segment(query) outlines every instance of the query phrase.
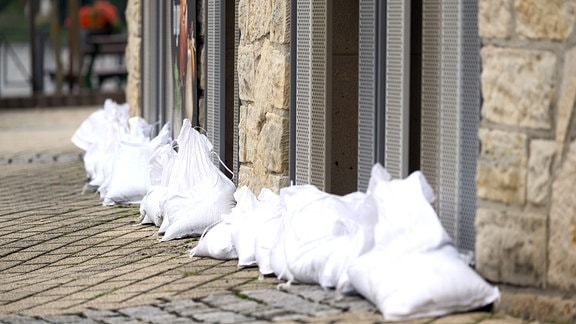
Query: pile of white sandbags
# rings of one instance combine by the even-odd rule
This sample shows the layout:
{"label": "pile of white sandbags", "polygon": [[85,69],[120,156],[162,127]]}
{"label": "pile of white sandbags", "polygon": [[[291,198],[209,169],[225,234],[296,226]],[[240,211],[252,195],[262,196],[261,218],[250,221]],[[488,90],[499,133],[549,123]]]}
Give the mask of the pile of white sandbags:
{"label": "pile of white sandbags", "polygon": [[196,235],[200,235],[209,228],[221,221],[221,216],[229,212],[235,206],[234,193],[236,188],[232,181],[225,176],[212,161],[213,148],[207,137],[192,127],[190,121],[186,119],[183,123],[180,133],[176,141],[179,149],[176,153],[170,144],[158,148],[150,160],[149,165],[150,176],[152,183],[141,204],[142,224],[152,223],[159,227],[158,233],[163,235],[161,241],[166,241]]}
{"label": "pile of white sandbags", "polygon": [[278,196],[265,188],[257,198],[246,186],[241,188],[234,194],[237,204],[223,220],[208,231],[191,252],[191,256],[204,256],[221,259],[237,259],[240,267],[257,266],[263,275],[274,273],[280,279],[293,283],[316,284],[326,288],[334,288],[341,293],[359,293],[379,308],[385,320],[402,320],[438,316],[475,309],[492,303],[499,298],[499,290],[485,281],[463,261],[440,222],[431,204],[435,199],[434,192],[420,171],[402,180],[393,180],[381,165],[376,164],[373,168],[367,193],[357,192],[342,196],[325,193],[310,185],[293,186],[281,189]]}
{"label": "pile of white sandbags", "polygon": [[128,118],[128,107],[107,100],[103,108],[90,116],[72,137],[72,141],[87,152],[84,160],[90,187],[99,191],[105,205],[121,203],[140,203],[141,223],[156,225],[163,241],[198,235],[202,237],[190,253],[190,257],[208,257],[227,260],[238,259],[238,267],[258,267],[260,275],[273,275],[290,283],[317,284],[344,294],[358,293],[372,302],[379,308],[385,320],[406,320],[472,310],[492,303],[499,298],[498,288],[490,285],[462,260],[431,205],[436,196],[421,172],[415,172],[405,179],[393,179],[380,164],[374,165],[367,192],[357,192],[341,196],[326,193],[309,184],[282,188],[279,194],[263,188],[257,197],[248,187],[237,188],[213,162],[214,150],[207,137],[192,127],[189,120],[185,120],[176,141],[171,141],[169,127],[164,127],[158,136],[150,140],[150,126],[140,118]]}
{"label": "pile of white sandbags", "polygon": [[142,117],[135,117],[129,118],[127,104],[119,104],[107,98],[103,108],[93,113],[84,121],[73,135],[71,141],[77,146],[85,151],[84,162],[88,182],[85,189],[98,190],[104,205],[125,204],[132,204],[139,203],[150,187],[150,181],[148,175],[148,166],[150,157],[155,149],[171,141],[169,128],[166,124],[155,138],[150,139],[151,128]]}

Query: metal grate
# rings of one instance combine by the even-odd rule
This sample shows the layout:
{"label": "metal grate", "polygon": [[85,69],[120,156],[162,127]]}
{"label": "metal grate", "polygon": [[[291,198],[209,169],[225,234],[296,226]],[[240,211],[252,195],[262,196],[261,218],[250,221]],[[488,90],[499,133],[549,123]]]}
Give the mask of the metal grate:
{"label": "metal grate", "polygon": [[423,8],[423,51],[421,168],[429,181],[437,193],[437,208],[440,220],[460,250],[469,253],[474,251],[475,232],[474,225],[476,210],[476,190],[475,186],[476,164],[479,146],[477,136],[479,120],[480,98],[479,38],[477,32],[477,10],[475,2],[446,1],[425,1]]}
{"label": "metal grate", "polygon": [[457,243],[458,175],[459,171],[458,156],[459,139],[458,135],[459,123],[458,117],[459,99],[459,82],[458,78],[459,68],[459,54],[458,50],[459,32],[459,18],[457,1],[442,1],[442,16],[441,29],[442,33],[441,48],[441,102],[440,135],[438,208],[439,215],[443,225]]}
{"label": "metal grate", "polygon": [[461,20],[460,24],[461,36],[460,42],[461,68],[460,74],[461,80],[461,96],[460,135],[461,140],[460,153],[460,182],[458,190],[460,194],[459,207],[459,232],[457,244],[461,250],[474,251],[476,232],[474,226],[477,206],[476,175],[479,146],[479,142],[477,136],[480,118],[480,40],[478,34],[478,9],[475,1],[465,1],[460,4]]}
{"label": "metal grate", "polygon": [[[462,253],[474,251],[476,200],[475,175],[479,144],[477,138],[480,102],[480,86],[479,41],[477,27],[477,3],[472,1],[444,0],[428,0],[422,2],[422,41],[420,159],[421,169],[438,196],[436,207],[441,221]],[[360,0],[359,112],[359,162],[358,189],[365,190],[369,177],[369,171],[373,163],[380,160],[379,148],[383,145],[385,151],[384,164],[394,177],[406,177],[408,163],[409,109],[409,68],[410,2],[392,1]],[[379,115],[383,100],[386,108],[383,124]],[[379,33],[386,33],[386,39],[379,37]],[[385,95],[379,94],[380,89],[385,88]]]}
{"label": "metal grate", "polygon": [[441,34],[441,0],[429,0],[423,2],[422,45],[421,114],[421,170],[434,190],[438,192],[439,151],[440,121],[440,70]]}
{"label": "metal grate", "polygon": [[377,19],[377,0],[360,0],[359,5],[359,57],[358,80],[359,84],[358,99],[358,191],[364,191],[367,189],[370,177],[371,169],[376,160],[376,150],[375,143],[377,142],[375,126],[376,127],[377,92],[378,90],[377,79],[377,34],[378,30]]}
{"label": "metal grate", "polygon": [[386,39],[386,64],[385,125],[384,129],[385,135],[385,166],[393,177],[402,178],[408,175],[408,151],[409,129],[409,103],[410,47],[410,1],[406,0],[387,0]]}
{"label": "metal grate", "polygon": [[297,1],[297,39],[298,47],[296,51],[296,138],[295,179],[298,184],[312,184],[323,190],[329,189],[328,166],[327,158],[330,154],[328,133],[329,129],[328,111],[329,103],[329,81],[327,77],[327,71],[329,67],[329,60],[328,11],[329,4],[327,0],[320,1],[301,0]]}
{"label": "metal grate", "polygon": [[173,74],[169,72],[173,71],[173,50],[175,50],[174,45],[171,41],[175,38],[174,31],[174,24],[179,25],[174,10],[174,1],[167,1],[165,2],[161,2],[164,7],[164,11],[162,11],[162,16],[163,34],[162,38],[163,42],[166,46],[160,47],[171,49],[169,50],[160,50],[162,53],[161,58],[159,62],[164,63],[161,72],[161,79],[166,87],[161,89],[162,97],[165,99],[161,102],[160,107],[164,107],[166,121],[171,121],[173,138],[176,138],[180,131],[182,120],[181,107],[177,107],[174,103],[174,92],[175,82]]}
{"label": "metal grate", "polygon": [[158,27],[158,16],[154,13],[158,12],[154,2],[146,2],[142,4],[142,16],[143,20],[142,29],[142,59],[141,63],[142,77],[141,89],[142,97],[142,112],[145,119],[152,124],[158,122],[162,122],[159,115],[157,94],[156,84],[155,80],[158,80],[158,71],[153,63],[158,62],[158,58],[159,38],[157,33]]}
{"label": "metal grate", "polygon": [[[236,64],[232,67],[233,69],[234,78],[233,83],[233,107],[234,111],[233,138],[233,168],[232,170],[234,174],[233,180],[235,184],[237,184],[239,171],[239,130],[238,128],[240,116],[239,117],[240,108],[239,89],[238,74],[238,70]],[[238,7],[240,0],[235,0],[234,17],[234,62],[238,62],[238,51],[240,39],[240,31],[238,21]]]}
{"label": "metal grate", "polygon": [[[224,36],[225,0],[213,0],[207,2],[207,18],[206,22],[207,26],[206,45],[207,54],[206,59],[206,122],[208,137],[214,146],[214,150],[222,159],[225,155],[224,130],[224,111],[225,77],[224,73],[225,61],[225,40]],[[217,165],[219,165],[218,157],[214,156],[212,161]]]}

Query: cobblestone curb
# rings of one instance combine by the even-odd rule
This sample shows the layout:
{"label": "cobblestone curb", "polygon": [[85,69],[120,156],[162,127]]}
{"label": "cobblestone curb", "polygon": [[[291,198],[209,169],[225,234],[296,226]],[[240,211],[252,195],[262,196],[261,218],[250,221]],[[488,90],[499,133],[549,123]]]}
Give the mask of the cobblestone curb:
{"label": "cobblestone curb", "polygon": [[61,162],[78,161],[82,161],[83,153],[77,152],[67,152],[65,153],[49,153],[21,154],[10,156],[0,156],[0,165],[20,164],[43,163]]}

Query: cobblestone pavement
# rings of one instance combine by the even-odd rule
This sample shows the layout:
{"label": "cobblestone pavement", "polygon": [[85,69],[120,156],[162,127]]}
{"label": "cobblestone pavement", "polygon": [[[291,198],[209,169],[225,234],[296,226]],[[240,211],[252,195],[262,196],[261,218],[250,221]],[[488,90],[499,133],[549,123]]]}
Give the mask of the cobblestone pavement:
{"label": "cobblestone pavement", "polygon": [[[306,322],[380,322],[381,316],[372,304],[357,296],[337,296],[336,292],[309,285],[293,285],[283,290],[276,289],[279,281],[274,278],[259,279],[257,269],[238,269],[235,261],[221,261],[204,258],[189,258],[187,251],[196,244],[194,239],[160,242],[155,235],[156,227],[138,225],[138,207],[103,207],[95,193],[81,194],[85,175],[79,151],[44,154],[22,153],[9,156],[0,150],[0,264],[0,323],[159,323]],[[432,319],[417,320],[411,323],[525,323],[504,313],[475,312]]]}

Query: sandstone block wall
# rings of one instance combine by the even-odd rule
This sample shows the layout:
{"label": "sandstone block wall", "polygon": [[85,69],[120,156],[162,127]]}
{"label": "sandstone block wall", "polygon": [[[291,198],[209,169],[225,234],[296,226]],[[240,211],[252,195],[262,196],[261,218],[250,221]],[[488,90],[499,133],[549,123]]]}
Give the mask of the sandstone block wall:
{"label": "sandstone block wall", "polygon": [[141,62],[141,49],[142,37],[141,33],[142,19],[142,5],[141,0],[129,0],[126,9],[125,13],[127,25],[127,45],[125,55],[125,61],[128,75],[126,87],[126,102],[129,104],[131,116],[141,116],[141,70],[140,66]]}
{"label": "sandstone block wall", "polygon": [[576,125],[573,115],[576,96],[576,36],[574,30],[576,15],[576,0],[479,0],[479,30],[482,41],[481,57],[482,63],[481,83],[483,98],[481,127],[479,133],[481,148],[478,164],[477,185],[480,202],[476,219],[476,262],[478,271],[489,280],[507,284],[574,291],[576,286],[576,192],[573,188],[576,181]]}
{"label": "sandstone block wall", "polygon": [[238,7],[238,23],[240,31],[240,40],[237,63],[239,87],[239,95],[241,102],[239,128],[239,153],[240,167],[237,186],[247,185],[257,195],[263,187],[278,191],[281,187],[288,186],[289,136],[290,59],[290,0],[240,0]]}

